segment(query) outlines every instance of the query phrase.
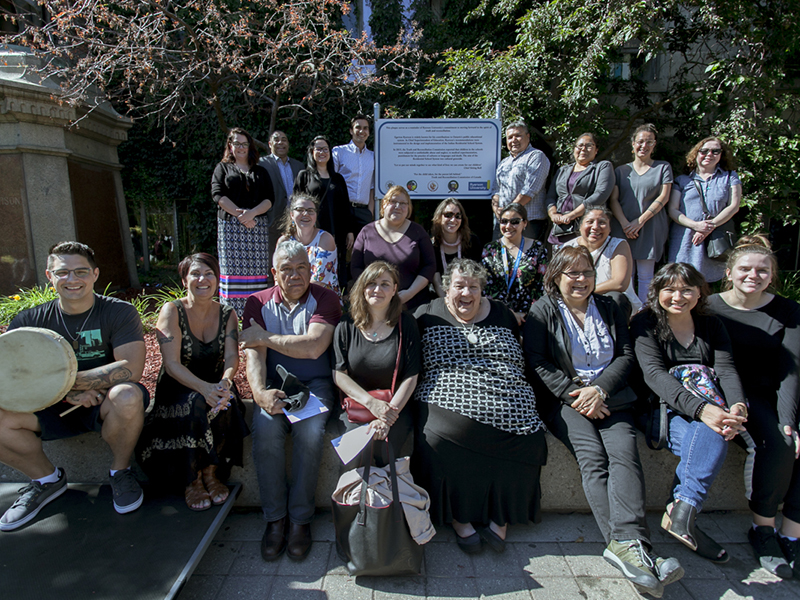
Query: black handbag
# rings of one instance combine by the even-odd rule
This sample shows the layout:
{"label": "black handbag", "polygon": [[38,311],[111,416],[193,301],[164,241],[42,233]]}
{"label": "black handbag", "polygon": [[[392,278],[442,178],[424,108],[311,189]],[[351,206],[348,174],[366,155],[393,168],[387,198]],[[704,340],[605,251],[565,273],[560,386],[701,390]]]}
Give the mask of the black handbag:
{"label": "black handbag", "polygon": [[[707,237],[705,241],[706,247],[706,254],[710,259],[721,260],[726,260],[728,255],[733,248],[737,239],[735,225],[731,218],[727,222],[715,228]],[[701,199],[704,220],[715,217],[717,215],[711,215],[706,204],[702,188],[697,180],[692,180],[695,186]],[[728,183],[727,187],[730,195],[730,173],[728,173]]]}
{"label": "black handbag", "polygon": [[423,549],[411,536],[399,498],[394,452],[388,442],[390,479],[392,490],[392,501],[389,506],[373,507],[366,503],[369,476],[374,457],[372,441],[369,454],[372,458],[364,468],[359,504],[347,505],[332,500],[332,506],[337,552],[346,563],[349,573],[354,576],[414,575],[420,573]]}

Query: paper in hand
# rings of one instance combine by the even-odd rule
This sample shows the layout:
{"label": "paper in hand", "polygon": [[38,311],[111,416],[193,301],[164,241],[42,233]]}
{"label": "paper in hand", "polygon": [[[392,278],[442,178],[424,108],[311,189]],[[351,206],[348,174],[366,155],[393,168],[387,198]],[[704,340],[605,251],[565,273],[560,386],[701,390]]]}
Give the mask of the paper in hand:
{"label": "paper in hand", "polygon": [[333,446],[343,463],[346,464],[355,458],[366,446],[373,438],[374,432],[369,426],[365,424],[346,433],[341,437],[331,440]]}
{"label": "paper in hand", "polygon": [[298,411],[292,412],[287,411],[285,407],[282,410],[290,422],[291,423],[295,423],[322,413],[328,412],[329,409],[322,403],[318,397],[311,393],[307,402],[304,408]]}

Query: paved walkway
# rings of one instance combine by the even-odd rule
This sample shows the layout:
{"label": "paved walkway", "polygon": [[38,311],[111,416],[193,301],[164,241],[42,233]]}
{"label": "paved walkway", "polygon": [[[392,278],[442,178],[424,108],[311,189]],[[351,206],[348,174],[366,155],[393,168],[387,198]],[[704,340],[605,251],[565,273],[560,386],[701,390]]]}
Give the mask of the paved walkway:
{"label": "paved walkway", "polygon": [[[467,556],[455,546],[453,529],[443,528],[425,548],[423,573],[417,577],[351,578],[334,549],[331,513],[318,513],[312,527],[315,543],[307,560],[296,564],[285,557],[273,563],[262,562],[259,543],[265,526],[259,513],[231,513],[203,560],[179,596],[180,600],[244,599],[273,600],[358,600],[487,598],[507,600],[624,600],[641,598],[619,572],[601,558],[603,546],[599,530],[590,515],[545,513],[541,525],[510,527],[507,551],[499,556],[487,548],[478,556]],[[682,580],[667,587],[664,600],[800,599],[800,581],[783,581],[758,568],[747,541],[748,515],[741,513],[701,515],[699,522],[710,535],[725,545],[732,559],[720,567],[698,557],[662,532],[659,526],[660,515],[652,512],[649,517],[655,548],[663,556],[677,556],[687,572]]]}

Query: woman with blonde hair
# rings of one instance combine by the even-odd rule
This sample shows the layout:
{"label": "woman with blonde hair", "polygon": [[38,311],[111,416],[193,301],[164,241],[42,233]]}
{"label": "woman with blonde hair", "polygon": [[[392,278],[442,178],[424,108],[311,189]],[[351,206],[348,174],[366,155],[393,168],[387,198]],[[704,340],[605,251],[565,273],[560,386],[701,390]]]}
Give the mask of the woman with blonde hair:
{"label": "woman with blonde hair", "polygon": [[[411,314],[403,312],[398,292],[399,277],[396,267],[384,261],[377,261],[367,266],[355,282],[350,293],[350,314],[342,319],[335,329],[333,344],[336,361],[333,374],[334,382],[345,395],[368,410],[369,426],[378,440],[388,439],[397,457],[413,425],[410,411],[404,408],[415,388],[421,367],[420,342],[416,322]],[[352,415],[343,410],[341,420],[346,429],[350,430],[363,424],[365,420],[353,420]],[[387,402],[372,396],[370,392],[376,390],[390,390]],[[376,460],[381,464],[379,455]]]}
{"label": "woman with blonde hair", "polygon": [[[778,265],[769,243],[764,236],[745,236],[738,241],[727,262],[725,292],[710,297],[708,309],[722,320],[732,340],[733,356],[749,406],[746,427],[755,444],[752,466],[752,478],[745,477],[753,524],[748,530],[748,538],[762,567],[783,578],[800,577],[800,472],[798,426],[800,403],[800,304],[774,293],[773,286],[777,282]],[[779,508],[782,514],[780,531],[776,532],[776,518]]]}
{"label": "woman with blonde hair", "polygon": [[398,294],[403,305],[411,311],[429,300],[428,286],[434,277],[436,266],[435,255],[430,238],[424,228],[410,220],[413,208],[408,190],[401,186],[393,186],[388,190],[381,203],[381,219],[365,226],[358,235],[354,245],[351,260],[351,274],[353,278],[358,278],[368,265],[378,260],[384,260],[398,268],[399,286]]}

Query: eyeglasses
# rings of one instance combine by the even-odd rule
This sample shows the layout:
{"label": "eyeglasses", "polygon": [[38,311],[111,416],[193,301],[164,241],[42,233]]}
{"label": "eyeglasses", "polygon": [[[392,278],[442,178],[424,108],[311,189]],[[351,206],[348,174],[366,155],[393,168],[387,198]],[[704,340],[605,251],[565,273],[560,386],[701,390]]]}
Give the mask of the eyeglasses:
{"label": "eyeglasses", "polygon": [[235,148],[245,148],[249,147],[249,143],[247,142],[231,142],[231,146]]}
{"label": "eyeglasses", "polygon": [[405,207],[409,206],[409,202],[405,201],[391,200],[389,200],[385,202],[387,205],[391,205],[399,207]]}
{"label": "eyeglasses", "polygon": [[723,149],[719,148],[702,148],[698,150],[699,154],[700,154],[704,156],[708,154],[710,152],[712,155],[717,156],[721,154]]}
{"label": "eyeglasses", "polygon": [[577,280],[582,277],[586,279],[591,279],[595,277],[595,273],[594,270],[589,270],[585,271],[563,271],[562,274],[566,276],[572,280]]}
{"label": "eyeglasses", "polygon": [[522,221],[522,219],[521,218],[517,218],[505,219],[501,218],[499,222],[501,226],[502,225],[510,225],[508,224],[515,226],[519,225]]}
{"label": "eyeglasses", "polygon": [[294,207],[292,210],[297,213],[303,215],[313,215],[317,213],[317,210],[314,208],[300,208]]}
{"label": "eyeglasses", "polygon": [[322,153],[327,153],[330,151],[328,147],[314,147],[313,150]]}
{"label": "eyeglasses", "polygon": [[595,148],[595,144],[591,143],[586,143],[588,144],[577,144],[575,147],[576,150],[583,150],[590,151]]}
{"label": "eyeglasses", "polygon": [[647,140],[645,141],[635,141],[634,144],[636,146],[642,146],[651,147],[655,145],[657,141],[653,140]]}
{"label": "eyeglasses", "polygon": [[92,269],[88,268],[79,268],[75,269],[59,269],[55,271],[50,271],[54,276],[59,279],[64,279],[68,278],[70,273],[74,273],[76,277],[81,278],[86,278],[92,273]]}
{"label": "eyeglasses", "polygon": [[450,212],[446,212],[442,215],[444,219],[452,219],[461,220],[462,218],[462,214],[460,213]]}

